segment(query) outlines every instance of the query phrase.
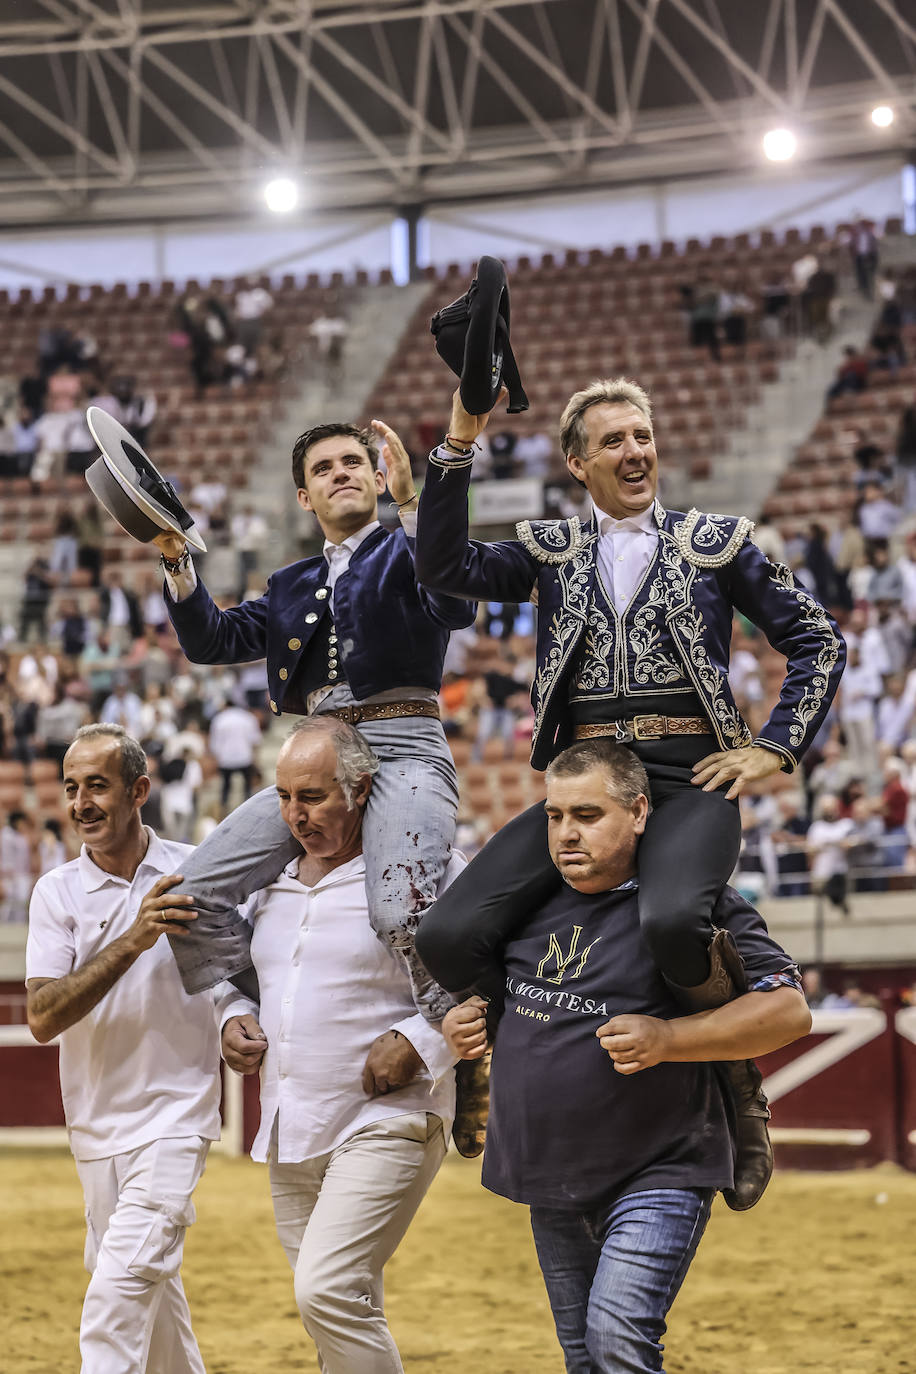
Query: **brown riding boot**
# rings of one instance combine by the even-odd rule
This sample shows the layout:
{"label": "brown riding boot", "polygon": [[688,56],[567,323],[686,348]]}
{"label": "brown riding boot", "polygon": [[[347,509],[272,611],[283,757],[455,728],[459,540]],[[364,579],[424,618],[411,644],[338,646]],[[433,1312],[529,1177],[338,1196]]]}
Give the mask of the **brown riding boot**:
{"label": "brown riding boot", "polygon": [[489,1080],[492,1051],[489,1047],[484,1056],[476,1060],[461,1060],[456,1067],[456,1110],[452,1133],[452,1138],[459,1153],[466,1158],[474,1158],[481,1154],[484,1148],[489,1107]]}
{"label": "brown riding boot", "polygon": [[[762,1077],[753,1060],[729,1061],[722,1065],[733,1099],[736,1117],[736,1155],[734,1188],[722,1190],[726,1203],[732,1210],[743,1211],[753,1207],[763,1195],[773,1171],[773,1153],[767,1127],[770,1114],[766,1097],[761,1088]],[[743,964],[729,931],[717,930],[709,947],[710,972],[704,983],[690,988],[669,984],[681,1002],[692,1012],[709,1010],[722,1005],[745,992],[747,987]]]}

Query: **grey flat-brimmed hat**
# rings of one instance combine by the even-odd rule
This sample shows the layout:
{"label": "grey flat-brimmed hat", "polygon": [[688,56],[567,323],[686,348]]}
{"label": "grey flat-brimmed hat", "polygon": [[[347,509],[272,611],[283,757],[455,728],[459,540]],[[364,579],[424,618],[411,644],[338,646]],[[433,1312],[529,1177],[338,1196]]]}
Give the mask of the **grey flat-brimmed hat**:
{"label": "grey flat-brimmed hat", "polygon": [[126,429],[109,413],[97,406],[90,406],[87,411],[87,423],[102,453],[86,470],[86,480],[94,495],[125,531],[140,542],[148,543],[163,532],[175,533],[201,552],[207,552],[207,546],[192,517],[182,505],[172,484],[165,479]]}

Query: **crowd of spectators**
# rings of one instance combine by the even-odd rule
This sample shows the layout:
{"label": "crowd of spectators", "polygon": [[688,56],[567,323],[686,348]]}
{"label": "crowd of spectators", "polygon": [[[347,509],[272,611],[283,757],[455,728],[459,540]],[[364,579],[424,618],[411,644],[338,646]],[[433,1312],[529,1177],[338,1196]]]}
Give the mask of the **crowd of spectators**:
{"label": "crowd of spectators", "polygon": [[34,643],[26,642],[11,623],[0,626],[0,786],[21,799],[9,807],[0,835],[0,920],[24,920],[32,880],[73,850],[64,817],[59,776],[65,751],[79,726],[93,719],[121,724],[141,740],[150,760],[153,789],[144,818],[167,838],[197,843],[227,810],[260,786],[259,748],[267,718],[266,673],[264,663],[224,669],[198,669],[186,661],[169,626],[157,574],[146,574],[135,589],[115,571],[105,576],[100,588],[77,595],[54,591],[44,607],[41,632]]}

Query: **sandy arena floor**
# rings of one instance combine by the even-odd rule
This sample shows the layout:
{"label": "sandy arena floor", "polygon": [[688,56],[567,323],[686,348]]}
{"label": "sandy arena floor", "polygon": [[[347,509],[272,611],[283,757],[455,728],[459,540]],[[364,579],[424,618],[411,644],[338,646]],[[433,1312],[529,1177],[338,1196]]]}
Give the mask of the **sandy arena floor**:
{"label": "sandy arena floor", "polygon": [[[916,1177],[889,1167],[867,1173],[778,1176],[763,1203],[751,1214],[735,1217],[720,1202],[671,1318],[667,1374],[916,1374]],[[563,1368],[522,1207],[504,1203],[479,1188],[477,1167],[450,1156],[388,1273],[388,1312],[406,1369],[441,1374],[472,1370],[492,1374],[560,1374]],[[184,1274],[196,1331],[209,1374],[313,1374],[318,1368],[292,1302],[290,1274],[273,1230],[265,1169],[250,1162],[213,1156],[197,1195],[198,1222],[188,1235]],[[15,1374],[69,1374],[79,1369],[76,1336],[84,1286],[82,1200],[72,1160],[60,1152],[0,1154],[3,1205],[0,1232],[0,1369]]]}

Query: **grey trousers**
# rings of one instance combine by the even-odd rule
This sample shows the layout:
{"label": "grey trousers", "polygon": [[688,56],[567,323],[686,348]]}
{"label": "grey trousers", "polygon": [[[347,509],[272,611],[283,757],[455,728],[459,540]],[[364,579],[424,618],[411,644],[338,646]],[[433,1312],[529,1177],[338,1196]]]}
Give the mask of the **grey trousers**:
{"label": "grey trousers", "polygon": [[[415,717],[366,723],[360,728],[382,764],[373,781],[363,826],[369,920],[380,938],[398,952],[410,979],[416,1006],[428,1020],[438,1021],[455,1000],[429,976],[414,949],[414,935],[423,911],[434,901],[452,850],[458,802],[457,775],[440,722],[433,719]],[[193,895],[198,916],[187,937],[171,939],[172,948],[185,989],[190,993],[203,991],[228,978],[256,996],[256,978],[250,962],[250,928],[237,906],[254,892],[270,884],[302,850],[281,817],[275,788],[266,788],[237,808],[184,863],[181,890]]]}

